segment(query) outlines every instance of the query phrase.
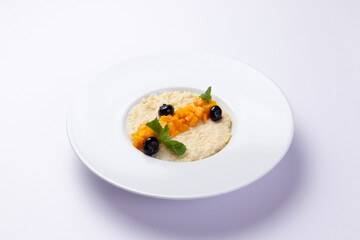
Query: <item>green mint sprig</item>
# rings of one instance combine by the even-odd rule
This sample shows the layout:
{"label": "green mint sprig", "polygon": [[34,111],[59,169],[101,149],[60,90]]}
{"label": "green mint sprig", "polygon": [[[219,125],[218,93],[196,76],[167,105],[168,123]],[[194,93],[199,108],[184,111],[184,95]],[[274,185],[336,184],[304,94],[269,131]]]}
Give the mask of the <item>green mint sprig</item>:
{"label": "green mint sprig", "polygon": [[185,145],[179,141],[171,140],[171,138],[168,134],[169,130],[169,128],[167,124],[163,129],[159,122],[157,118],[156,118],[150,122],[146,123],[147,126],[153,130],[159,141],[161,143],[166,147],[177,155],[179,156],[183,155],[186,151],[187,150]]}
{"label": "green mint sprig", "polygon": [[211,93],[211,86],[209,86],[206,91],[206,92],[200,95],[200,96],[204,101],[209,102],[212,100]]}

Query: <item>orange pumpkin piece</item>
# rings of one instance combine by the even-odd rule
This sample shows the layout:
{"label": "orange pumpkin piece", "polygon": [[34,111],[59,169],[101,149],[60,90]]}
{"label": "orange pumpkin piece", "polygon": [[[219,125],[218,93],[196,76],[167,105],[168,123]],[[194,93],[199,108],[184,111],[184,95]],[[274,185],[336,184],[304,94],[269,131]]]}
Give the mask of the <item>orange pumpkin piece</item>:
{"label": "orange pumpkin piece", "polygon": [[201,107],[203,108],[205,113],[209,113],[211,107],[209,106],[205,106]]}
{"label": "orange pumpkin piece", "polygon": [[178,118],[184,118],[186,113],[184,109],[185,108],[178,108],[174,113],[175,116],[178,116]]}
{"label": "orange pumpkin piece", "polygon": [[205,112],[204,112],[201,118],[202,121],[205,122],[206,122],[209,117],[209,114]]}
{"label": "orange pumpkin piece", "polygon": [[189,122],[189,126],[195,126],[197,124],[198,120],[199,119],[195,116],[193,116]]}
{"label": "orange pumpkin piece", "polygon": [[204,112],[204,108],[200,107],[196,107],[195,109],[195,113],[194,111],[196,118],[197,116],[200,120],[201,119]]}
{"label": "orange pumpkin piece", "polygon": [[184,123],[180,123],[179,127],[179,131],[182,132],[186,132],[189,128],[189,126],[188,125]]}
{"label": "orange pumpkin piece", "polygon": [[133,145],[138,148],[139,145],[143,143],[143,138],[139,137],[135,135],[132,135],[133,139]]}
{"label": "orange pumpkin piece", "polygon": [[179,130],[175,130],[172,134],[171,136],[173,137],[181,133],[180,132]]}
{"label": "orange pumpkin piece", "polygon": [[212,100],[213,101],[208,102],[202,106],[205,108],[209,108],[209,109],[213,106],[217,104],[216,101]]}
{"label": "orange pumpkin piece", "polygon": [[164,115],[160,117],[159,122],[162,127],[165,127],[171,119],[173,117],[170,115],[166,116]]}
{"label": "orange pumpkin piece", "polygon": [[172,116],[171,115],[167,115],[167,116],[164,115],[160,117],[159,121],[162,121],[167,122],[171,120]]}
{"label": "orange pumpkin piece", "polygon": [[169,134],[172,133],[173,133],[177,130],[180,123],[179,122],[179,118],[178,120],[177,116],[175,116],[168,122],[169,130]]}
{"label": "orange pumpkin piece", "polygon": [[205,102],[207,101],[205,101],[200,97],[199,97],[195,99],[194,98],[193,102],[195,106],[202,106],[207,103]]}
{"label": "orange pumpkin piece", "polygon": [[187,104],[184,108],[185,111],[188,112],[194,112],[195,108],[195,107],[189,104]]}
{"label": "orange pumpkin piece", "polygon": [[174,124],[171,120],[168,124],[169,130],[169,134],[174,132],[176,129]]}
{"label": "orange pumpkin piece", "polygon": [[171,120],[172,121],[173,121],[176,127],[177,128],[179,124],[179,118],[177,116],[173,116]]}
{"label": "orange pumpkin piece", "polygon": [[188,122],[194,117],[194,113],[190,112],[189,111],[186,115],[185,120]]}

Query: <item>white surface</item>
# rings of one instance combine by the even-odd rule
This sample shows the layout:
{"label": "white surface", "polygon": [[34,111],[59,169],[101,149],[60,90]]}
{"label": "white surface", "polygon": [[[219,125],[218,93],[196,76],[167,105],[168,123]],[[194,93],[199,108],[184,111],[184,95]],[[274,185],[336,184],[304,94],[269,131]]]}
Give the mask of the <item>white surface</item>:
{"label": "white surface", "polygon": [[[187,239],[191,238],[214,239],[360,239],[360,194],[359,111],[360,1],[199,1],[5,1],[0,2],[0,134],[0,190],[0,239]],[[291,148],[287,155],[273,171],[257,182],[239,191],[214,198],[182,202],[151,199],[116,189],[88,171],[75,156],[68,142],[65,125],[67,110],[72,99],[80,89],[87,85],[92,77],[109,67],[126,59],[153,52],[173,50],[195,50],[211,51],[235,57],[263,71],[283,89],[292,104],[295,120],[295,137]]]}
{"label": "white surface", "polygon": [[[213,54],[194,52],[172,52],[147,55],[130,60],[111,68],[102,74],[76,97],[69,110],[67,124],[69,139],[76,153],[91,170],[106,181],[127,190],[148,196],[173,199],[189,199],[209,197],[232,191],[248,185],[266,174],[278,163],[288,150],[292,140],[294,129],[292,112],[287,100],[281,91],[268,77],[253,68],[233,59]],[[132,146],[125,128],[126,119],[130,108],[139,103],[142,98],[168,91],[186,91],[203,93],[208,85],[212,86],[213,99],[229,114],[232,120],[232,137],[226,147],[216,154],[206,159],[187,163],[177,163],[158,160],[145,155]]]}

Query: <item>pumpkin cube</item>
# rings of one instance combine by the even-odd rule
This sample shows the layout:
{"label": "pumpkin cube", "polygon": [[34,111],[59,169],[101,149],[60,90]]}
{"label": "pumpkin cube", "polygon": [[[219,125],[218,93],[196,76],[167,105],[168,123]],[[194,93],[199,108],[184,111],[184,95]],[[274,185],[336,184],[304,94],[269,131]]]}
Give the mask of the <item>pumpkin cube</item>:
{"label": "pumpkin cube", "polygon": [[198,120],[199,119],[195,116],[193,116],[191,120],[189,122],[189,126],[195,126],[197,124]]}
{"label": "pumpkin cube", "polygon": [[188,130],[189,128],[189,126],[188,125],[184,123],[180,123],[179,127],[179,131],[182,132],[184,132]]}
{"label": "pumpkin cube", "polygon": [[195,112],[194,112],[196,117],[201,118],[204,112],[204,109],[201,107],[197,107],[195,108]]}

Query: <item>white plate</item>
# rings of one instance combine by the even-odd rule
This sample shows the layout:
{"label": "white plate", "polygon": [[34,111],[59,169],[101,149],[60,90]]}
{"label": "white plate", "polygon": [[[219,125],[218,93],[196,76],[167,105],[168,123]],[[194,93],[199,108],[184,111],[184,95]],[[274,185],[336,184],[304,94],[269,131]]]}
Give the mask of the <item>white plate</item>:
{"label": "white plate", "polygon": [[[238,189],[255,181],[267,173],[280,161],[287,151],[291,143],[293,135],[293,120],[291,108],[286,98],[279,88],[265,75],[251,67],[233,59],[213,54],[203,53],[168,53],[150,55],[130,60],[114,67],[100,75],[92,84],[78,95],[70,107],[67,124],[70,142],[78,156],[92,171],[105,180],[123,189],[140,194],[160,198],[183,199],[201,198],[217,195]],[[143,97],[166,90],[191,90],[204,91],[208,86],[212,86],[212,93],[221,106],[230,113],[233,123],[231,140],[222,151],[206,159],[184,163],[164,161],[149,157],[133,147],[125,129],[125,121],[129,109]]]}

